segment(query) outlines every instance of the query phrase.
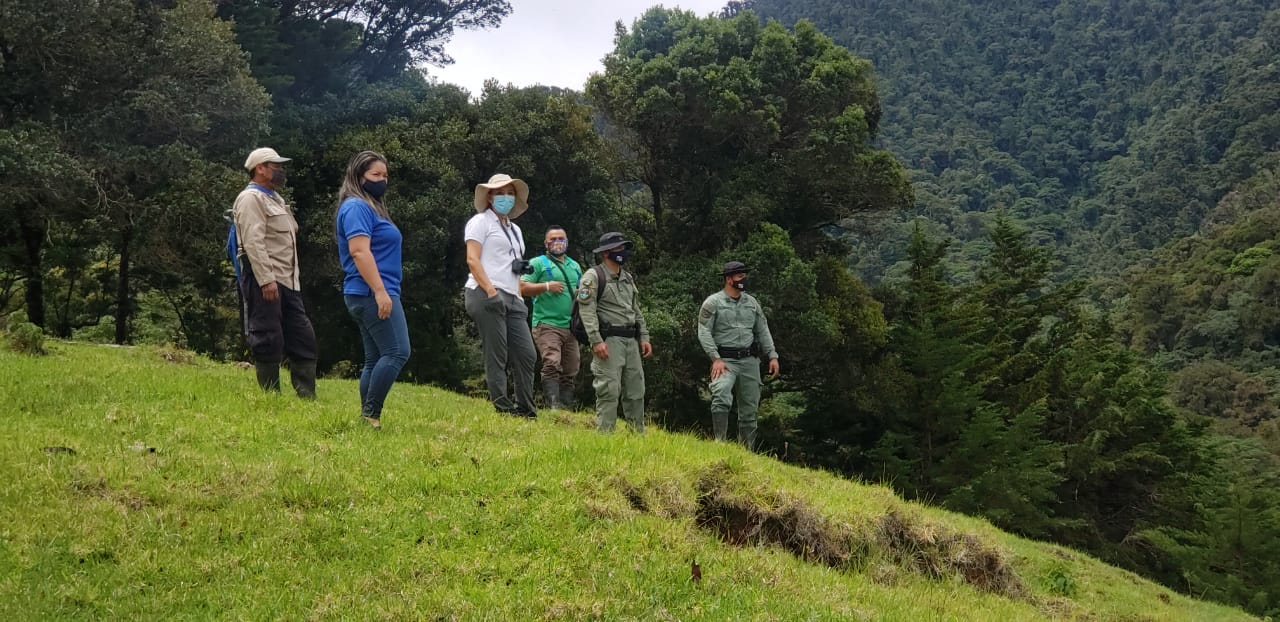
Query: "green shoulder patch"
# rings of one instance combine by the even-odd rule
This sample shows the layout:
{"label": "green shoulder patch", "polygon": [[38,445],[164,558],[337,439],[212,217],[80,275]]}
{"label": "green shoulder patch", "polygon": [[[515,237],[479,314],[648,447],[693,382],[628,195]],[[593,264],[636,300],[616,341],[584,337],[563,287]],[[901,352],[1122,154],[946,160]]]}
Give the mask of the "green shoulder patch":
{"label": "green shoulder patch", "polygon": [[584,286],[580,288],[577,296],[578,300],[583,301],[590,300],[592,293],[589,286]]}

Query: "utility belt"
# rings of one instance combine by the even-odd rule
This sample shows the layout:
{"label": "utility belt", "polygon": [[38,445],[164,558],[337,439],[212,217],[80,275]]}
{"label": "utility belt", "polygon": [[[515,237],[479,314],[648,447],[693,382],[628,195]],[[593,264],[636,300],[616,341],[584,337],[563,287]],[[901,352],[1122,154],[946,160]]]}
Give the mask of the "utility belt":
{"label": "utility belt", "polygon": [[634,339],[638,339],[640,335],[638,323],[628,326],[613,326],[605,324],[600,327],[600,333],[602,337],[622,337]]}
{"label": "utility belt", "polygon": [[748,348],[739,348],[717,347],[717,351],[721,358],[726,359],[740,359],[754,357],[758,357],[760,348],[758,343],[752,343]]}

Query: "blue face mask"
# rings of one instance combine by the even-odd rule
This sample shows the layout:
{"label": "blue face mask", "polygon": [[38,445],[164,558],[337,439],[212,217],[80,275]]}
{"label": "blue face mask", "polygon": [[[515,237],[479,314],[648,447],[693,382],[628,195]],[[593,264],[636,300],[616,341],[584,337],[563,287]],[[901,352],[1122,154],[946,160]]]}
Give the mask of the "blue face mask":
{"label": "blue face mask", "polygon": [[513,210],[516,201],[516,197],[512,195],[498,195],[493,197],[493,207],[496,212],[502,215],[507,215]]}

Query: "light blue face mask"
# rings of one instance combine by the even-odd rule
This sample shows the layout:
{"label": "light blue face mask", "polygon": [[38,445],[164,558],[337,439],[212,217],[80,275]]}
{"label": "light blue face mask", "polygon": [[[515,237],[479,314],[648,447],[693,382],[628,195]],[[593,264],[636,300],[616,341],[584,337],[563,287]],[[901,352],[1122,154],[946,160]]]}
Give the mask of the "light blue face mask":
{"label": "light blue face mask", "polygon": [[516,197],[512,195],[498,195],[493,197],[493,207],[496,212],[504,216],[508,215],[513,210],[516,201]]}

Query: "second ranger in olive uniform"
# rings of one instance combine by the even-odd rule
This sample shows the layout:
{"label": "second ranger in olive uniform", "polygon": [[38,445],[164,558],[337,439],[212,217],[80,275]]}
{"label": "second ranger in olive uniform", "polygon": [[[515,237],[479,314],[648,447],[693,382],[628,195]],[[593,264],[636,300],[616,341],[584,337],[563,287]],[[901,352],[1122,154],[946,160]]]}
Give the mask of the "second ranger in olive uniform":
{"label": "second ranger in olive uniform", "polygon": [[712,419],[715,438],[723,442],[727,436],[729,411],[736,398],[738,411],[738,438],[749,449],[754,449],[757,426],[757,413],[761,387],[760,354],[767,356],[770,375],[775,378],[780,372],[778,357],[762,307],[754,297],[745,292],[748,269],[742,262],[726,263],[723,269],[723,289],[707,298],[700,308],[698,332],[699,343],[712,361],[710,391],[712,395]]}
{"label": "second ranger in olive uniform", "polygon": [[587,271],[582,277],[576,298],[582,323],[590,342],[593,357],[590,366],[596,398],[597,427],[602,433],[614,430],[620,401],[623,413],[633,431],[643,433],[645,424],[643,408],[645,388],[641,357],[651,356],[652,349],[646,324],[640,308],[638,292],[633,275],[623,269],[631,253],[632,244],[620,233],[613,232],[603,235],[593,253],[603,254],[601,264]]}

